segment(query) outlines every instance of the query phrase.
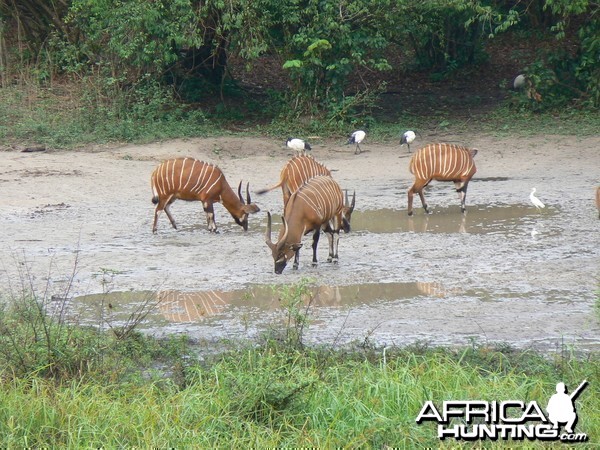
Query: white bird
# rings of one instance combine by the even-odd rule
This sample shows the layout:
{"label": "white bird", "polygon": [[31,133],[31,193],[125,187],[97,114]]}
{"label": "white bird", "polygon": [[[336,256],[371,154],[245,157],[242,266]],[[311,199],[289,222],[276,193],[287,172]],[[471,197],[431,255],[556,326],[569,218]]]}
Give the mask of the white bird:
{"label": "white bird", "polygon": [[529,197],[533,205],[539,210],[545,208],[545,204],[541,201],[535,196],[536,189],[537,188],[533,187]]}
{"label": "white bird", "polygon": [[356,145],[355,154],[359,154],[361,151],[359,144],[364,140],[366,136],[366,132],[362,130],[358,130],[353,132],[348,140],[347,145],[353,143],[357,144]]}
{"label": "white bird", "polygon": [[513,84],[513,89],[515,90],[519,90],[525,88],[527,82],[527,78],[524,74],[520,74],[514,79]]}
{"label": "white bird", "polygon": [[290,138],[292,137],[288,138],[286,142],[286,146],[291,149],[295,150],[299,152],[311,151],[311,146],[303,140],[298,138]]}
{"label": "white bird", "polygon": [[408,130],[401,136],[400,145],[406,144],[408,146],[408,150],[410,153],[410,144],[415,140],[416,136],[415,132],[410,130]]}

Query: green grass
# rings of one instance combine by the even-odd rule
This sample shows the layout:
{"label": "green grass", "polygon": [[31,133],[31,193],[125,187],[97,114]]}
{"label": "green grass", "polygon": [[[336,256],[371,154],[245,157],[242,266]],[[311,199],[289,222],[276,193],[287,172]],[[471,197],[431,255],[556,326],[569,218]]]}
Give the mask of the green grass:
{"label": "green grass", "polygon": [[149,87],[141,92],[116,94],[112,97],[104,92],[100,94],[96,85],[56,85],[52,87],[42,87],[34,83],[29,83],[0,89],[0,136],[5,146],[44,145],[51,148],[73,148],[113,142],[130,142],[143,143],[174,138],[204,136],[214,136],[236,132],[262,134],[282,138],[290,134],[345,139],[352,128],[367,128],[371,142],[396,142],[405,129],[418,129],[424,134],[439,132],[458,133],[485,133],[503,137],[541,134],[579,136],[596,135],[600,125],[600,114],[593,110],[566,109],[558,112],[534,113],[500,105],[490,113],[473,116],[452,116],[447,112],[421,117],[405,111],[390,119],[366,117],[344,121],[329,121],[323,118],[288,119],[278,116],[264,104],[252,99],[231,99],[227,108],[182,105],[174,102],[167,92],[157,87]]}
{"label": "green grass", "polygon": [[[193,364],[186,369],[185,383],[179,385],[169,378],[157,377],[125,382],[101,383],[85,378],[63,382],[36,377],[3,378],[0,397],[0,445],[4,447],[38,446],[81,447],[228,447],[367,447],[395,446],[402,448],[438,447],[442,442],[437,439],[435,426],[431,424],[416,425],[415,419],[425,401],[462,400],[468,399],[537,401],[544,407],[558,380],[574,387],[584,379],[590,380],[590,387],[577,404],[580,420],[577,428],[591,436],[590,445],[599,443],[600,429],[598,385],[600,381],[599,360],[569,360],[560,365],[532,353],[504,352],[487,348],[472,348],[464,350],[399,350],[388,356],[384,366],[380,353],[361,353],[301,351],[266,346],[227,353],[208,365]],[[527,448],[545,448],[542,442],[526,442]],[[505,448],[506,442],[487,443],[490,448]],[[455,448],[456,442],[448,441],[445,445]],[[510,442],[510,446],[522,446],[517,442]]]}
{"label": "green grass", "polygon": [[[72,325],[45,313],[57,301],[23,293],[0,299],[0,396],[0,447],[120,448],[125,447],[261,448],[270,447],[373,448],[474,447],[479,445],[438,440],[435,424],[414,422],[426,400],[440,405],[444,400],[536,400],[543,408],[560,380],[572,389],[585,379],[591,384],[578,401],[579,422],[576,431],[588,433],[590,449],[600,443],[600,395],[600,360],[595,353],[584,358],[565,352],[548,358],[534,352],[513,350],[507,346],[489,347],[474,344],[463,349],[415,347],[382,349],[360,347],[336,349],[306,347],[302,342],[302,330],[309,325],[298,306],[309,280],[282,289],[282,296],[289,300],[289,322],[283,329],[274,328],[262,343],[234,348],[218,354],[209,348],[207,354],[184,338],[156,340],[133,331],[123,334]],[[508,442],[511,447],[546,448],[544,442]],[[507,442],[484,442],[488,448],[505,448]]]}

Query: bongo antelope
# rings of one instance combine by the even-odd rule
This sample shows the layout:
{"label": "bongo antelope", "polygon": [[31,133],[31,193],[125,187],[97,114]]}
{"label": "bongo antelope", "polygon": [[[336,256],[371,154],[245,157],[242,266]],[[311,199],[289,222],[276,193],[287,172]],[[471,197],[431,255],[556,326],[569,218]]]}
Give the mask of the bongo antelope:
{"label": "bongo antelope", "polygon": [[418,192],[425,213],[430,214],[424,197],[423,190],[432,180],[443,181],[453,181],[461,199],[461,212],[465,212],[465,201],[468,183],[476,172],[476,168],[473,158],[477,153],[478,149],[471,149],[452,144],[439,143],[441,144],[430,144],[420,149],[412,156],[409,167],[411,173],[415,175],[415,182],[408,191],[408,215],[412,216],[413,195]]}
{"label": "bongo antelope", "polygon": [[273,243],[271,237],[271,215],[267,212],[268,218],[265,241],[271,250],[274,261],[274,270],[276,274],[281,274],[289,260],[294,256],[294,269],[298,269],[299,261],[299,250],[302,246],[301,239],[305,235],[313,231],[313,258],[312,262],[313,266],[317,266],[317,247],[321,229],[328,234],[329,242],[329,253],[328,262],[338,263],[338,252],[339,232],[342,228],[346,232],[350,232],[350,220],[355,204],[355,193],[350,205],[346,194],[346,201],[339,186],[330,176],[318,176],[311,179],[292,194],[285,206],[278,242]]}
{"label": "bongo antelope", "polygon": [[283,201],[285,206],[290,196],[301,186],[312,177],[322,175],[330,176],[332,172],[323,165],[315,160],[312,156],[306,155],[300,155],[294,157],[288,161],[281,171],[279,183],[267,188],[257,191],[258,194],[263,194],[276,188],[281,187],[283,195]]}
{"label": "bongo antelope", "polygon": [[169,206],[177,199],[189,201],[201,201],[207,218],[209,232],[216,232],[217,228],[214,218],[213,204],[220,201],[229,212],[237,224],[247,231],[249,214],[258,212],[260,208],[251,202],[248,183],[246,187],[246,202],[243,198],[241,191],[242,185],[241,180],[238,189],[238,195],[236,195],[226,180],[224,174],[216,165],[191,158],[178,158],[164,161],[153,172],[151,178],[151,185],[153,194],[152,201],[156,206],[152,231],[156,233],[159,213],[164,209],[173,227],[177,229],[176,223],[170,213]]}

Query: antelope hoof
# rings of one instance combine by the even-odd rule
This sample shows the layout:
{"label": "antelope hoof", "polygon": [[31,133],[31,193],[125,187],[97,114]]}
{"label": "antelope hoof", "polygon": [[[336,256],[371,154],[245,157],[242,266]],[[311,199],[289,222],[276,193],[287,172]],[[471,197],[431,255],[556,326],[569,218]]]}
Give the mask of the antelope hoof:
{"label": "antelope hoof", "polygon": [[299,265],[294,263],[293,266],[293,270],[298,270],[299,266]]}
{"label": "antelope hoof", "polygon": [[316,262],[312,262],[312,267],[317,267],[318,265],[318,263]]}
{"label": "antelope hoof", "polygon": [[413,216],[413,211],[408,211],[408,216]]}

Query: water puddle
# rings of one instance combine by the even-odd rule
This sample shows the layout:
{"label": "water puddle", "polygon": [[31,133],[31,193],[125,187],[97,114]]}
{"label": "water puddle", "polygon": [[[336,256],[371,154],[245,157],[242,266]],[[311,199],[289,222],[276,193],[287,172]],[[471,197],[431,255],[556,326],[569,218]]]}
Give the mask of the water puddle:
{"label": "water puddle", "polygon": [[[281,309],[282,296],[280,292],[281,287],[274,287],[263,285],[253,285],[245,289],[226,291],[187,291],[168,290],[156,292],[146,291],[114,292],[81,296],[74,299],[78,316],[82,319],[89,321],[108,316],[116,322],[126,322],[135,311],[154,310],[146,318],[151,322],[159,322],[161,318],[171,322],[200,322],[212,317],[226,315],[233,311],[242,309],[259,314],[264,312]],[[315,307],[348,307],[369,304],[381,301],[393,301],[401,299],[410,299],[425,295],[442,297],[449,292],[438,283],[412,282],[414,283],[372,283],[342,286],[321,286],[310,288],[310,293],[303,298],[304,305]]]}
{"label": "water puddle", "polygon": [[[600,323],[595,317],[589,299],[574,299],[573,291],[499,292],[476,289],[447,288],[438,283],[370,283],[342,286],[313,286],[298,307],[301,312],[309,312],[308,342],[333,345],[366,340],[379,345],[402,345],[423,341],[438,345],[468,344],[472,339],[488,342],[506,342],[518,347],[528,348],[532,346],[545,350],[572,343],[590,349],[600,349]],[[116,329],[136,323],[139,330],[158,335],[184,333],[193,338],[209,340],[254,338],[272,327],[285,327],[288,313],[283,304],[286,300],[285,286],[251,285],[247,288],[230,291],[202,291],[116,292],[78,297],[73,300],[71,313],[80,323]]]}
{"label": "water puddle", "polygon": [[424,214],[422,209],[416,209],[413,217],[407,216],[406,210],[384,209],[361,211],[355,211],[352,216],[352,230],[356,232],[365,231],[373,233],[395,233],[399,232],[436,233],[502,234],[507,235],[512,234],[522,228],[530,225],[540,218],[556,215],[556,211],[546,210],[541,214],[533,207],[522,205],[494,206],[480,206],[474,205],[467,207],[467,214],[461,214],[458,206],[447,208],[432,207],[433,213],[428,215]]}

